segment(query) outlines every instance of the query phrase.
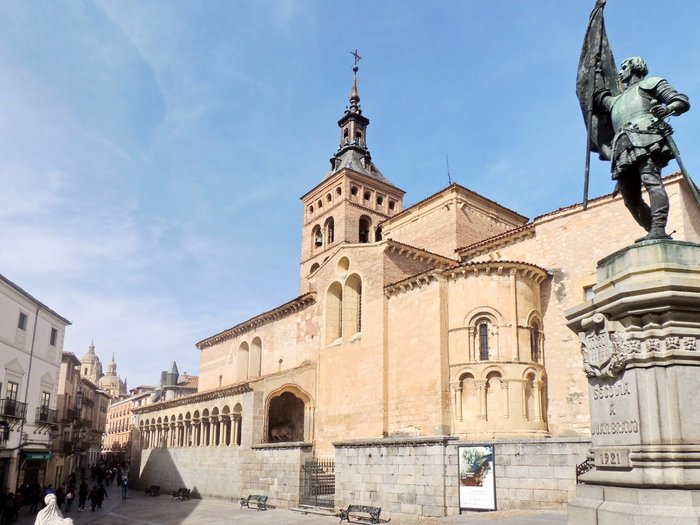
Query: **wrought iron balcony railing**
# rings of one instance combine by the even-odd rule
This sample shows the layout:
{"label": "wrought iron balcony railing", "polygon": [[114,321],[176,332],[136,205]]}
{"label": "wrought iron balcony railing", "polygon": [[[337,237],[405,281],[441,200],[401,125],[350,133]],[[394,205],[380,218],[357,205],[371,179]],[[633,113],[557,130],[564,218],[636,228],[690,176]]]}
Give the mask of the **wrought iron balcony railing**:
{"label": "wrought iron balcony railing", "polygon": [[22,403],[15,400],[7,398],[0,400],[0,417],[12,418],[17,419],[25,419],[27,407],[27,403]]}
{"label": "wrought iron balcony railing", "polygon": [[35,422],[42,424],[56,424],[58,419],[58,414],[57,410],[48,409],[47,407],[38,407],[36,410]]}

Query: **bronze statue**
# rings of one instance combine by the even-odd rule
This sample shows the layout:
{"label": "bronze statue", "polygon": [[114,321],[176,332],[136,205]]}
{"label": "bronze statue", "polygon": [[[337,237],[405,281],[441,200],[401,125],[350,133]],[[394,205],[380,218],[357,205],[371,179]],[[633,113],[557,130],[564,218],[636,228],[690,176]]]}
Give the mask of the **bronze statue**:
{"label": "bronze statue", "polygon": [[[645,61],[640,57],[632,57],[623,61],[618,77],[625,87],[622,94],[614,96],[604,87],[596,88],[594,96],[594,112],[609,112],[614,133],[609,156],[612,161],[612,178],[617,181],[616,191],[620,192],[627,207],[635,219],[648,233],[637,241],[656,239],[671,239],[665,230],[669,211],[669,201],[661,179],[661,170],[674,155],[665,138],[672,132],[663,119],[672,115],[680,115],[690,108],[688,97],[678,92],[665,80],[659,77],[647,77],[648,71]],[[642,198],[642,184],[649,194],[649,205]]]}
{"label": "bronze statue", "polygon": [[[663,119],[686,112],[690,106],[688,97],[679,93],[665,80],[659,77],[647,77],[648,71],[645,61],[639,57],[627,58],[617,72],[605,30],[603,11],[606,0],[597,0],[590,17],[579,62],[576,88],[588,132],[583,207],[587,207],[590,152],[598,152],[601,160],[612,160],[612,177],[617,183],[614,194],[621,193],[625,204],[637,222],[647,231],[647,235],[637,240],[671,239],[666,230],[669,208],[668,197],[661,180],[661,170],[674,156],[691,191],[700,205],[700,193],[685,169],[671,134],[673,129]],[[642,185],[648,191],[650,204],[642,199]]]}

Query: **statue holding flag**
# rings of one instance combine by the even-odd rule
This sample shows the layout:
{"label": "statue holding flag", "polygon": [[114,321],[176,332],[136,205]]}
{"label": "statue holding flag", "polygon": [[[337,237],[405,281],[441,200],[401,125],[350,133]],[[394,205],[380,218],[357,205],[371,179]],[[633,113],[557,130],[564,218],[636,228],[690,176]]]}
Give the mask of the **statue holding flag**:
{"label": "statue holding flag", "polygon": [[[615,193],[619,192],[632,216],[649,233],[636,241],[671,238],[665,231],[669,209],[669,201],[661,179],[661,171],[671,158],[676,158],[691,189],[697,198],[697,189],[686,173],[671,135],[672,130],[664,120],[668,116],[682,114],[690,108],[688,97],[676,91],[666,80],[659,77],[647,77],[648,71],[645,61],[640,57],[632,57],[624,60],[618,74],[615,70],[615,63],[605,33],[603,17],[604,0],[598,0],[590,18],[579,65],[577,84],[577,92],[585,118],[589,137],[588,144],[584,198],[584,210],[586,206],[590,151],[597,151],[602,160],[612,160],[612,178],[617,182]],[[649,195],[649,205],[642,198],[642,185]],[[619,81],[625,87],[622,91]]]}

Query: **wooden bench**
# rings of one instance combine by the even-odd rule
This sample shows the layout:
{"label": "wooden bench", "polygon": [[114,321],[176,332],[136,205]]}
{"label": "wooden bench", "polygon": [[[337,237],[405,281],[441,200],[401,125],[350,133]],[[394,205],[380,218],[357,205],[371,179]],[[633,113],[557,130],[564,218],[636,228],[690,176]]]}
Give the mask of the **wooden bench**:
{"label": "wooden bench", "polygon": [[250,504],[254,501],[257,506],[257,510],[267,510],[267,506],[266,501],[267,503],[268,496],[258,495],[248,495],[247,498],[241,498],[240,500],[241,508],[246,507],[251,508]]}
{"label": "wooden bench", "polygon": [[154,485],[151,486],[145,489],[145,495],[152,496],[160,496],[160,486]]}
{"label": "wooden bench", "polygon": [[190,498],[190,489],[184,488],[180,488],[176,491],[172,491],[172,499],[185,500],[189,500]]}
{"label": "wooden bench", "polygon": [[381,507],[376,507],[364,505],[350,505],[345,509],[340,509],[339,514],[341,524],[345,519],[349,524],[351,517],[356,520],[368,521],[373,524],[377,524],[381,522],[385,523],[391,520],[380,520]]}

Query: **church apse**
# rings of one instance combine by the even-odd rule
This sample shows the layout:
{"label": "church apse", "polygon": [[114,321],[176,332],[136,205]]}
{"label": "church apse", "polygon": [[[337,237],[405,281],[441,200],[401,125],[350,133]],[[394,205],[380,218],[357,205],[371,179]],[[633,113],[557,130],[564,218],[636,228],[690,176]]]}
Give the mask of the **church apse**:
{"label": "church apse", "polygon": [[[468,438],[483,438],[548,435],[548,428],[546,418],[546,373],[544,365],[544,343],[540,307],[540,284],[548,277],[545,271],[531,264],[500,262],[473,263],[457,270],[449,271],[453,285],[450,290],[449,309],[456,314],[450,324],[450,381],[453,433]],[[461,323],[457,314],[461,310],[468,310]]]}

